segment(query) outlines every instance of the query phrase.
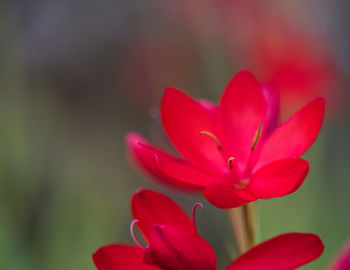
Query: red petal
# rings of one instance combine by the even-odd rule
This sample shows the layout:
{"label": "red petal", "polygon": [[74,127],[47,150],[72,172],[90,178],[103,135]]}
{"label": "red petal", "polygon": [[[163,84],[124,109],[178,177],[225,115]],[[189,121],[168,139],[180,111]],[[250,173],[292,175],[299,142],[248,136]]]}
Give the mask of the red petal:
{"label": "red petal", "polygon": [[160,193],[151,190],[145,189],[141,189],[133,195],[131,202],[132,213],[134,218],[140,221],[138,225],[145,237],[149,240],[152,229],[154,224],[169,225],[176,227],[184,231],[191,232],[195,232],[193,223],[183,210],[172,200],[166,196]]}
{"label": "red petal", "polygon": [[211,133],[218,137],[218,133],[216,127],[216,120],[213,113],[212,108],[208,108],[180,91],[172,88],[167,88],[163,96],[161,107],[161,117],[164,129],[173,145],[189,162],[212,172],[226,172],[228,171],[225,160],[223,159],[222,154],[214,140],[208,136],[199,134],[203,131],[206,131]]}
{"label": "red petal", "polygon": [[256,246],[241,256],[226,268],[224,270],[257,270],[255,269],[264,270],[292,270],[304,265],[318,258],[322,254],[324,247],[322,242],[318,235],[302,233],[288,233],[276,237],[266,241]]}
{"label": "red petal", "polygon": [[169,226],[160,226],[156,225],[152,232],[150,246],[149,244],[152,260],[154,264],[165,270],[217,270],[216,261],[216,253],[207,241],[195,234],[182,231],[176,228]]}
{"label": "red petal", "polygon": [[348,242],[346,246],[339,256],[338,257],[332,266],[332,267],[328,268],[331,270],[349,270],[350,268],[350,242]]}
{"label": "red petal", "polygon": [[168,176],[181,182],[187,183],[196,187],[203,188],[209,185],[220,182],[225,182],[226,178],[222,175],[215,175],[209,172],[203,171],[194,167],[188,163],[183,161],[181,162],[174,160],[169,159],[156,156],[156,162],[158,166],[159,171]]}
{"label": "red petal", "polygon": [[230,82],[224,92],[220,101],[220,113],[222,120],[222,127],[224,136],[224,151],[229,151],[231,154],[239,163],[244,162],[246,156],[253,143],[254,138],[260,123],[263,123],[266,109],[265,102],[260,86],[253,74],[247,71],[240,71]]}
{"label": "red petal", "polygon": [[275,161],[259,169],[252,177],[248,187],[253,194],[259,198],[265,198],[263,199],[278,197],[286,195],[298,189],[303,182],[307,175],[309,170],[309,164],[307,161],[300,158],[288,158]]}
{"label": "red petal", "polygon": [[274,160],[290,157],[298,157],[304,153],[312,144],[316,138],[322,125],[324,113],[324,108],[325,100],[322,98],[316,98],[301,109],[278,127],[265,142],[257,165],[259,167]]}
{"label": "red petal", "polygon": [[273,86],[268,84],[264,84],[260,86],[266,103],[266,122],[264,126],[265,130],[265,136],[269,135],[276,127],[278,122],[279,112],[280,107],[279,106],[279,93],[277,89]]}
{"label": "red petal", "polygon": [[163,182],[171,185],[175,185],[182,188],[191,189],[197,189],[201,188],[201,186],[190,184],[192,183],[182,182],[172,178],[171,177],[160,172],[158,167],[156,164],[155,155],[158,159],[167,160],[176,163],[183,164],[186,162],[179,158],[173,156],[149,144],[147,141],[137,134],[133,133],[128,133],[126,137],[126,141],[131,159],[135,163],[139,166],[142,170],[147,172],[157,179]]}
{"label": "red petal", "polygon": [[160,270],[160,268],[154,266],[150,266],[143,263],[142,262],[144,256],[144,252],[141,248],[132,246],[124,245],[118,245],[109,245],[99,248],[93,255],[93,260],[97,269],[100,270],[136,270],[134,269],[143,270]]}
{"label": "red petal", "polygon": [[215,184],[208,187],[204,190],[203,194],[208,201],[215,206],[222,209],[226,209],[240,206],[249,202],[254,201],[258,198],[254,197],[246,191],[244,190],[235,189],[233,186],[224,185],[220,184]]}

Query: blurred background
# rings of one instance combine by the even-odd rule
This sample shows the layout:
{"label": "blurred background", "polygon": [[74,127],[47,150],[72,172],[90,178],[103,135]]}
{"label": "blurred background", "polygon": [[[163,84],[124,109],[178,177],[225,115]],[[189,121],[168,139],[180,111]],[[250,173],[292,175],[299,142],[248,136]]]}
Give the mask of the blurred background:
{"label": "blurred background", "polygon": [[260,240],[266,239],[281,233],[295,231],[317,233],[323,238],[326,248],[322,258],[302,269],[326,269],[341,247],[350,236],[350,155],[350,135],[348,83],[350,71],[349,1],[345,0],[282,0],[174,0],[170,1],[152,0],[83,0],[34,0],[30,1],[6,0],[0,3],[0,269],[61,269],[95,269],[90,255],[99,247],[112,242],[132,243],[129,233],[130,216],[129,207],[130,195],[140,187],[150,187],[164,192],[177,200],[190,213],[193,202],[205,202],[205,211],[197,211],[201,234],[217,249],[220,267],[229,262],[223,246],[234,256],[232,235],[226,213],[210,206],[198,195],[182,193],[155,185],[132,168],[126,159],[124,137],[127,131],[136,131],[160,146],[169,146],[158,118],[158,107],[165,85],[180,88],[193,96],[217,101],[225,85],[236,72],[242,69],[251,69],[261,81],[272,83],[279,87],[282,105],[281,121],[314,97],[323,96],[327,98],[326,120],[318,140],[305,156],[312,166],[305,184],[295,193],[284,198],[260,201]]}

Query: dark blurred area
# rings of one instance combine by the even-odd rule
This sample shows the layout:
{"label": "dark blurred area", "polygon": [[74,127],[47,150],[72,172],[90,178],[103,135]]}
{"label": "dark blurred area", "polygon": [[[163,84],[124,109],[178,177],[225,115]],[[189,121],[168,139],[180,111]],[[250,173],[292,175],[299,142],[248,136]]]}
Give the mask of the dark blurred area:
{"label": "dark blurred area", "polygon": [[[0,126],[0,269],[95,269],[90,256],[99,246],[113,242],[132,242],[129,233],[129,197],[139,187],[149,187],[166,192],[179,201],[189,213],[193,202],[204,201],[201,197],[170,190],[147,181],[129,165],[125,154],[124,135],[131,130],[139,132],[159,145],[167,143],[158,118],[158,105],[165,86],[173,86],[196,96],[216,101],[232,75],[242,69],[251,69],[260,80],[276,85],[280,90],[283,120],[315,96],[327,97],[327,115],[323,130],[315,144],[306,155],[312,167],[306,182],[298,192],[288,197],[260,202],[261,240],[283,232],[296,231],[317,233],[323,238],[326,248],[322,258],[302,269],[325,269],[342,245],[350,236],[349,198],[350,182],[349,158],[350,146],[349,100],[348,83],[350,76],[350,49],[349,20],[350,4],[347,0],[325,1],[202,0],[148,1],[38,0],[26,1],[14,0],[0,2]],[[199,228],[218,253],[221,266],[227,262],[222,246],[224,242],[232,250],[231,232],[225,213],[206,204],[206,209],[199,214]]]}

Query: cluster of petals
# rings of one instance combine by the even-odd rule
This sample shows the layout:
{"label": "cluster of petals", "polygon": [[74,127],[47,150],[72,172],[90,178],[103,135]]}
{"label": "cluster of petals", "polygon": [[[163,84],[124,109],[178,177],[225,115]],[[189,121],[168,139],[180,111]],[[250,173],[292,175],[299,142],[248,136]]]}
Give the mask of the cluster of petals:
{"label": "cluster of petals", "polygon": [[288,195],[299,188],[308,174],[309,166],[308,162],[300,157],[312,144],[317,137],[323,121],[325,100],[321,98],[316,98],[307,104],[282,123],[278,125],[279,105],[278,92],[271,86],[259,83],[252,73],[248,71],[242,71],[233,77],[225,89],[217,106],[205,100],[196,100],[179,90],[172,88],[166,89],[161,102],[160,114],[163,127],[170,141],[181,157],[175,156],[152,145],[139,135],[135,133],[127,133],[126,140],[131,158],[137,165],[157,179],[165,183],[182,188],[202,191],[206,199],[215,206],[221,208],[227,208],[238,207],[246,203],[261,199],[266,199]]}
{"label": "cluster of petals", "polygon": [[[131,204],[133,217],[139,220],[138,225],[147,243],[147,247],[118,244],[108,245],[100,248],[93,255],[94,263],[98,270],[154,270],[158,269],[169,270],[217,270],[216,254],[211,245],[198,234],[195,224],[177,204],[165,195],[149,190],[143,189],[133,195]],[[227,266],[225,270],[251,270],[255,269],[266,270],[291,270],[313,261],[323,253],[323,243],[317,235],[302,233],[289,233],[275,237],[256,246],[238,258]]]}

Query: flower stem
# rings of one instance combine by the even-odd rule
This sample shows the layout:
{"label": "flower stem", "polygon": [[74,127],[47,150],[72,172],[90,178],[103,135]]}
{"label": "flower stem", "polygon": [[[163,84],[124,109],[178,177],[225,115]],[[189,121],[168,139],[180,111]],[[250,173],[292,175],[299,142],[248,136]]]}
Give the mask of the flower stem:
{"label": "flower stem", "polygon": [[228,210],[229,215],[231,224],[235,239],[235,242],[237,250],[238,255],[240,255],[248,250],[248,237],[246,228],[246,224],[244,212],[241,206],[238,208],[233,208]]}
{"label": "flower stem", "polygon": [[257,206],[256,202],[252,202],[243,206],[243,210],[246,228],[247,240],[247,244],[249,249],[256,245],[257,240],[256,233],[256,227],[257,217],[256,219],[257,211]]}

